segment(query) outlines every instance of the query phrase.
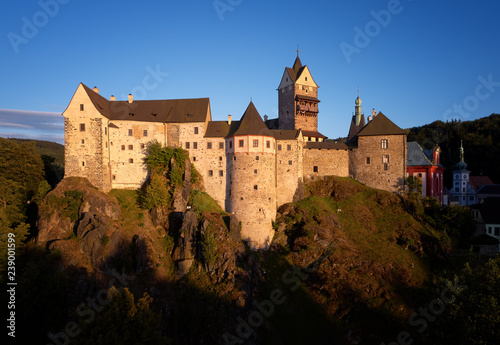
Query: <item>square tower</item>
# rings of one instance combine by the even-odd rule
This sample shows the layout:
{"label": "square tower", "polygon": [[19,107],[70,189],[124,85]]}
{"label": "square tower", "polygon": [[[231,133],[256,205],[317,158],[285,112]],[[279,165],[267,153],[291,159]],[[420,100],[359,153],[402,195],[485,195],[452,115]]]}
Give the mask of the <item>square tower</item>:
{"label": "square tower", "polygon": [[317,132],[318,128],[317,116],[318,114],[318,86],[313,79],[311,74],[307,66],[303,66],[297,52],[297,57],[292,68],[286,67],[281,82],[278,88],[279,114],[279,129],[301,129],[308,132]]}

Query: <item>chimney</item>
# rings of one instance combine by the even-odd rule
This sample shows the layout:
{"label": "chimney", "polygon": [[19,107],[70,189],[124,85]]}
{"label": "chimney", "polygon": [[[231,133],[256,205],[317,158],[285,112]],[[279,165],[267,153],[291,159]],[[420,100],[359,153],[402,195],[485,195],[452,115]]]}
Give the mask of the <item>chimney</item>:
{"label": "chimney", "polygon": [[111,101],[115,101],[116,99],[117,98],[113,95],[111,95],[110,99]]}
{"label": "chimney", "polygon": [[95,85],[93,89],[93,91],[98,94],[99,94],[99,90]]}
{"label": "chimney", "polygon": [[372,114],[373,118],[377,116],[375,109],[374,107],[372,110]]}
{"label": "chimney", "polygon": [[231,125],[232,120],[232,116],[230,115],[228,115],[228,124]]}
{"label": "chimney", "polygon": [[128,96],[128,103],[132,103],[133,101],[133,96],[134,95],[130,94]]}
{"label": "chimney", "polygon": [[264,115],[264,121],[268,121],[268,115]]}

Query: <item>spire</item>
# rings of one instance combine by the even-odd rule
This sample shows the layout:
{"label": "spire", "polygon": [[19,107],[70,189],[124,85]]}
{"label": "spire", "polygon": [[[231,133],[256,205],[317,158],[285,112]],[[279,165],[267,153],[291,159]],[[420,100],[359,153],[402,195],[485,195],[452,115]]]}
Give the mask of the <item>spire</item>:
{"label": "spire", "polygon": [[467,165],[464,160],[464,155],[463,140],[461,140],[461,145],[459,150],[460,160],[456,165],[456,168],[459,170],[465,170],[467,169]]}
{"label": "spire", "polygon": [[355,120],[356,126],[360,126],[359,125],[361,121],[362,113],[362,108],[361,104],[362,102],[359,96],[359,87],[358,89],[358,95],[355,101]]}
{"label": "spire", "polygon": [[296,74],[298,73],[298,72],[303,66],[299,57],[299,47],[297,47],[297,56],[292,69],[293,69]]}

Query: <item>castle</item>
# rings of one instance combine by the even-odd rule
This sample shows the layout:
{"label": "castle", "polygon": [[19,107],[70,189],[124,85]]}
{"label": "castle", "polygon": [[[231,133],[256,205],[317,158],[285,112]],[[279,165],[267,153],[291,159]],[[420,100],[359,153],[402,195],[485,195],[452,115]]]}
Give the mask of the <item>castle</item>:
{"label": "castle", "polygon": [[165,146],[185,148],[190,159],[202,176],[206,190],[223,209],[234,214],[241,223],[241,237],[253,248],[266,248],[272,240],[274,233],[271,222],[275,219],[277,207],[303,198],[303,181],[330,175],[352,177],[368,186],[399,193],[403,190],[406,173],[406,133],[381,113],[373,112],[366,123],[358,94],[346,144],[330,141],[318,131],[318,88],[307,66],[302,65],[298,54],[292,68],[285,68],[278,90],[279,116],[274,119],[262,118],[252,102],[238,122],[229,115],[227,121],[212,121],[209,98],[166,100],[134,100],[131,94],[126,101],[117,101],[113,95],[109,100],[99,94],[99,90],[80,84],[63,115],[65,119],[65,176],[86,177],[94,186],[106,192],[112,189],[138,189],[147,180],[148,172],[143,162],[148,141],[156,140]]}

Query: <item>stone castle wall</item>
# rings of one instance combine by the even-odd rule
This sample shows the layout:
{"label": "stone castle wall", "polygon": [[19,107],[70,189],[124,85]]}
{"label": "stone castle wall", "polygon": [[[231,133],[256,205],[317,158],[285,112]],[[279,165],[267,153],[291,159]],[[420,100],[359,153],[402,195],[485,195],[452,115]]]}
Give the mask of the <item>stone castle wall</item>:
{"label": "stone castle wall", "polygon": [[348,150],[340,149],[326,149],[304,148],[304,174],[303,172],[304,178],[310,178],[334,175],[337,176],[345,177],[349,176],[349,159]]}
{"label": "stone castle wall", "polygon": [[[382,189],[398,193],[402,193],[404,186],[404,179],[406,175],[406,161],[407,157],[406,146],[406,135],[390,135],[386,136],[362,136],[358,138],[358,147],[349,151],[349,175],[367,186],[374,188]],[[387,148],[382,147],[382,140],[387,140]]]}
{"label": "stone castle wall", "polygon": [[276,177],[277,199],[277,205],[278,207],[286,203],[297,201],[303,198],[303,193],[301,189],[303,181],[303,157],[302,153],[303,149],[303,142],[300,140],[279,140],[275,143],[277,144],[276,155]]}
{"label": "stone castle wall", "polygon": [[84,90],[80,87],[73,97],[72,101],[65,112],[65,177],[73,176],[82,177],[86,177],[94,185],[100,189],[106,191],[110,189],[109,156],[103,141],[104,132],[107,121],[95,108],[86,94]]}
{"label": "stone castle wall", "polygon": [[295,129],[295,116],[294,85],[288,85],[278,91],[279,115],[279,128],[284,129]]}

